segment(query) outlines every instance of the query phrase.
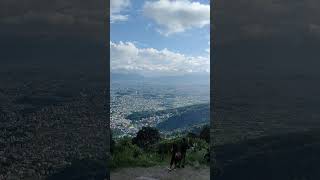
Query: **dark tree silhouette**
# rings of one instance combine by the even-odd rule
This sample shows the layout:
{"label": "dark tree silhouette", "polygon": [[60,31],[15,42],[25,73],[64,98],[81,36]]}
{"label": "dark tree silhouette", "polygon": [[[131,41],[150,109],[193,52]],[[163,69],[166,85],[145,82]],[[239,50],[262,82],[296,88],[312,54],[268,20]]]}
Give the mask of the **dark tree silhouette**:
{"label": "dark tree silhouette", "polygon": [[198,138],[197,134],[193,133],[194,132],[189,132],[186,137],[189,138]]}
{"label": "dark tree silhouette", "polygon": [[110,153],[113,154],[115,146],[115,142],[113,138],[112,137],[112,132],[110,132]]}
{"label": "dark tree silhouette", "polygon": [[200,138],[204,140],[208,143],[209,143],[210,139],[210,129],[209,125],[207,125],[203,127],[200,133]]}
{"label": "dark tree silhouette", "polygon": [[160,134],[158,130],[156,128],[150,127],[143,127],[142,129],[138,131],[137,136],[132,139],[132,143],[135,144],[141,148],[145,149],[158,142],[159,142],[160,138]]}

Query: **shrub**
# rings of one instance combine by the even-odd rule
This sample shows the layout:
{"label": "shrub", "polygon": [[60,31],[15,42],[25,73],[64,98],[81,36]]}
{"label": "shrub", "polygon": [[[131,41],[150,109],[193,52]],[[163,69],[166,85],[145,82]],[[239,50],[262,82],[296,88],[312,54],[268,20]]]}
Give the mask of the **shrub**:
{"label": "shrub", "polygon": [[[125,137],[115,143],[114,149],[114,153],[112,155],[110,168],[114,168],[129,167],[134,167],[138,166],[143,167],[148,167],[156,165],[168,165],[170,161],[171,155],[170,151],[173,143],[177,144],[181,144],[182,138],[178,137],[171,139],[166,139],[153,141],[146,144],[140,142],[145,145],[144,149],[133,143],[137,141],[137,139],[134,140],[128,137]],[[190,147],[187,151],[186,163],[195,167],[199,166],[202,164],[207,164],[207,160],[204,156],[207,154],[209,145],[206,141],[199,138],[187,138]]]}
{"label": "shrub", "polygon": [[190,147],[187,152],[187,157],[186,161],[188,164],[193,166],[197,164],[207,164],[208,162],[208,157],[206,157],[208,153],[209,145],[206,141],[198,138],[189,138],[189,143]]}
{"label": "shrub", "polygon": [[159,131],[155,128],[151,127],[144,127],[140,130],[139,130],[135,138],[132,139],[132,143],[137,145],[138,146],[143,149],[147,149],[148,148],[152,145],[156,144],[160,139],[160,135]]}
{"label": "shrub", "polygon": [[189,138],[198,138],[198,135],[194,133],[190,132],[189,132],[186,137]]}
{"label": "shrub", "polygon": [[200,133],[200,138],[204,140],[208,143],[210,142],[210,127],[211,126],[207,125],[203,127]]}
{"label": "shrub", "polygon": [[153,166],[159,164],[160,161],[161,163],[161,158],[159,154],[157,153],[145,151],[136,145],[132,143],[130,138],[123,138],[116,143],[114,153],[112,154],[110,167],[114,169],[114,168],[129,167],[141,166],[144,167]]}
{"label": "shrub", "polygon": [[187,153],[186,159],[186,163],[192,166],[194,166],[198,164],[207,164],[207,159],[206,161],[205,156],[207,152],[206,148],[201,150],[197,151],[190,151],[190,149]]}

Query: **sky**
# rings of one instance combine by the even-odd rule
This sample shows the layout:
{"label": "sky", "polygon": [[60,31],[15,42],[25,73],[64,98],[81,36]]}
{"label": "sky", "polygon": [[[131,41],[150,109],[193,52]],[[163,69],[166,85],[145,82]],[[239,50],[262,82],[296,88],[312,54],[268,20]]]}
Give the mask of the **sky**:
{"label": "sky", "polygon": [[119,0],[111,0],[110,13],[110,43],[111,65],[111,71],[119,73],[137,73],[143,75],[178,75],[200,73],[208,74],[210,71],[210,9],[209,0]]}

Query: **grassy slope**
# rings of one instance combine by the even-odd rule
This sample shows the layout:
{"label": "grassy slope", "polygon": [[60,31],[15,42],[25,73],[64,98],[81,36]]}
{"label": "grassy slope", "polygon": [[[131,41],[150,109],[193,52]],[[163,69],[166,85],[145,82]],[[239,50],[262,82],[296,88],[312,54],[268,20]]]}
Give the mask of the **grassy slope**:
{"label": "grassy slope", "polygon": [[[170,161],[170,148],[172,143],[175,142],[181,141],[181,138],[177,138],[175,139],[164,139],[158,143],[148,149],[143,150],[137,146],[132,144],[130,139],[123,139],[117,142],[115,146],[114,152],[112,156],[110,168],[114,169],[130,167],[147,167],[161,165],[159,166],[164,166],[169,165]],[[208,144],[204,141],[199,139],[193,139],[192,141],[193,147],[187,151],[186,163],[193,166],[197,166],[201,164],[206,164],[205,158],[203,158],[207,151]]]}

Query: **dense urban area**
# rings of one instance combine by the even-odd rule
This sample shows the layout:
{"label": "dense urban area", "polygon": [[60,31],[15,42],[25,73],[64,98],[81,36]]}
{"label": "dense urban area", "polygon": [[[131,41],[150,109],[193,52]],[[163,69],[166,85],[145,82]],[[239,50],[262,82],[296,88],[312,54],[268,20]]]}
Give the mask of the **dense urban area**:
{"label": "dense urban area", "polygon": [[[115,137],[128,136],[132,136],[136,134],[138,130],[145,126],[158,127],[162,123],[179,115],[183,114],[183,112],[195,110],[194,105],[205,104],[199,109],[206,112],[206,114],[198,114],[193,125],[209,122],[209,86],[208,85],[193,86],[189,84],[167,84],[148,81],[137,83],[127,83],[116,81],[111,84],[111,128]],[[159,130],[165,134],[172,133],[172,130],[180,130],[184,122],[181,120],[181,126],[172,129],[168,132],[161,128]],[[204,120],[198,119],[200,118],[204,118]]]}

